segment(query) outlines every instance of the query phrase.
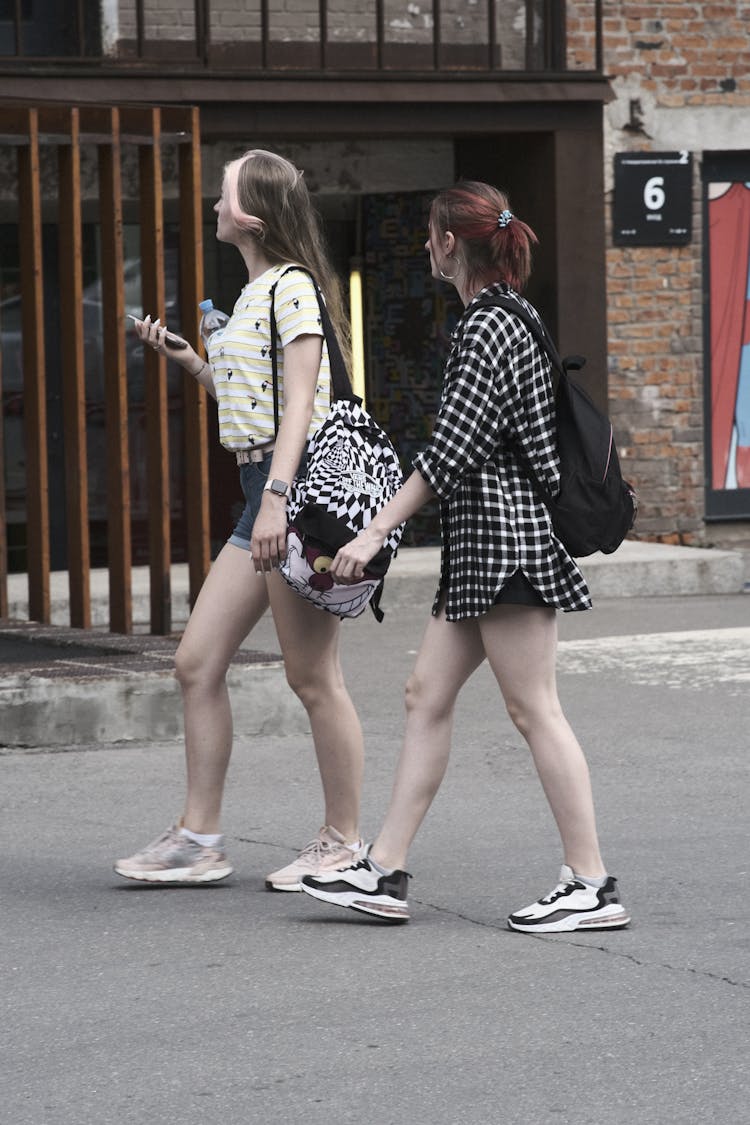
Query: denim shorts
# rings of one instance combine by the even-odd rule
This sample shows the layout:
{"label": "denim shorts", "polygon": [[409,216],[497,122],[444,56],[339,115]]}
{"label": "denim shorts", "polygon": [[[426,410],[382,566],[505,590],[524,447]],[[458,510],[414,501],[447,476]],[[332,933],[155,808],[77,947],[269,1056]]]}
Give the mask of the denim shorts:
{"label": "denim shorts", "polygon": [[[249,462],[239,466],[241,486],[245,501],[245,507],[227,542],[233,545],[249,551],[254,523],[260,509],[264,487],[267,483],[273,454],[271,450],[260,462]],[[305,476],[307,464],[306,452],[304,452],[294,479]]]}

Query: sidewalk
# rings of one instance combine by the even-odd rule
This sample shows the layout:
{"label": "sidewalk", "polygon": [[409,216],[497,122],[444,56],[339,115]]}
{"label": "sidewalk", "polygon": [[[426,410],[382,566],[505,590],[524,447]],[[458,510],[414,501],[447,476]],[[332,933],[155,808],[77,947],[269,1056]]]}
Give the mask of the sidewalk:
{"label": "sidewalk", "polygon": [[[10,621],[0,625],[0,745],[16,747],[64,747],[146,740],[169,741],[182,737],[182,717],[178,686],[172,673],[174,653],[188,613],[187,565],[172,567],[173,636],[155,637],[147,634],[149,606],[148,568],[133,569],[134,635],[126,637],[107,633],[108,605],[107,570],[92,572],[92,631],[75,630],[68,627],[67,572],[52,575],[52,624],[46,627],[27,622],[26,575],[12,575],[9,584]],[[580,562],[595,599],[664,596],[736,594],[743,590],[745,563],[743,553],[627,541],[613,556],[595,555]],[[239,736],[253,736],[282,728],[288,733],[307,731],[307,716],[287,687],[272,628],[258,629],[251,640],[258,649],[242,648],[230,669],[229,680]],[[388,629],[388,613],[431,604],[439,567],[439,548],[406,549],[401,550],[388,575],[383,605]]]}
{"label": "sidewalk", "polygon": [[[601,598],[593,613],[560,614],[560,698],[590,762],[605,861],[617,878],[634,922],[624,931],[527,936],[506,929],[507,914],[553,888],[561,860],[557,833],[523,740],[507,714],[488,666],[477,669],[458,699],[451,759],[442,787],[409,853],[411,924],[394,928],[298,895],[267,893],[264,875],[287,863],[322,825],[321,788],[310,738],[281,724],[272,734],[235,740],[222,819],[234,875],[212,888],[152,888],[115,876],[111,865],[160,833],[182,808],[185,764],[182,744],[149,738],[114,745],[1,750],[3,989],[7,1018],[0,1033],[3,1120],[16,1125],[569,1125],[735,1125],[748,1117],[747,1012],[748,1005],[747,686],[750,681],[750,596],[716,596]],[[361,834],[371,841],[386,810],[404,725],[403,691],[425,621],[426,605],[395,609],[389,597],[382,626],[369,614],[342,627],[342,665],[366,738]],[[264,617],[252,643],[273,652],[272,624]]]}

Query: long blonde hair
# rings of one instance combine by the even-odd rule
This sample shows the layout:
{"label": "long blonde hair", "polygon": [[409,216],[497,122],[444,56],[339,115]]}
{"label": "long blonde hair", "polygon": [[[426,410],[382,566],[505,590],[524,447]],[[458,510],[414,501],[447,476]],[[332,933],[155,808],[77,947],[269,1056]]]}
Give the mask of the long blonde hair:
{"label": "long blonde hair", "polygon": [[272,263],[292,263],[302,265],[313,275],[323,295],[344,356],[348,361],[350,354],[350,332],[340,282],[329,260],[319,216],[314,207],[302,173],[289,161],[276,153],[254,148],[226,165],[224,171],[226,197],[231,217],[236,227],[262,243],[263,252]]}

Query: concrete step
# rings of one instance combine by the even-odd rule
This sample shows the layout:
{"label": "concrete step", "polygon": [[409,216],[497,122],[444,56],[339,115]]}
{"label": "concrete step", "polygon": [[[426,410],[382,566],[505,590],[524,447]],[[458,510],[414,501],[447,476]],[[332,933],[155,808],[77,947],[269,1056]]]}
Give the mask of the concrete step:
{"label": "concrete step", "polygon": [[[147,634],[125,636],[53,626],[16,623],[0,628],[0,747],[57,747],[109,745],[121,742],[167,741],[181,739],[183,731],[181,695],[174,673],[174,654],[180,637],[153,637]],[[240,738],[266,734],[304,732],[310,729],[305,711],[287,687],[281,655],[240,649],[229,670],[228,685],[233,704],[235,735]]]}
{"label": "concrete step", "polygon": [[[9,593],[13,621],[0,628],[0,746],[62,748],[78,745],[110,745],[125,741],[162,741],[182,738],[181,696],[172,671],[178,636],[152,637],[146,633],[149,611],[148,568],[136,568],[133,573],[134,619],[140,630],[128,638],[106,633],[108,617],[107,571],[92,572],[92,631],[69,628],[67,574],[59,571],[52,576],[52,625],[27,623],[26,575],[12,575]],[[679,595],[736,594],[744,589],[745,557],[739,552],[626,542],[614,556],[593,556],[580,562],[595,599]],[[310,729],[305,712],[287,686],[279,653],[241,650],[231,666],[228,680],[238,738],[250,737],[282,729],[287,733],[305,733]],[[439,554],[438,548],[402,549],[389,572],[383,604],[387,614],[402,607],[423,606],[427,614],[437,585]],[[177,634],[188,617],[187,566],[172,567],[173,628]]]}
{"label": "concrete step", "polygon": [[[627,540],[613,556],[597,554],[579,561],[594,597],[631,597],[703,594],[728,594],[740,592],[750,575],[745,555],[739,551],[686,547]],[[384,605],[418,604],[421,599],[428,606],[433,596],[439,570],[439,548],[403,548],[394,561],[387,577]],[[173,626],[183,626],[189,614],[187,564],[174,564],[171,569]],[[135,626],[147,626],[149,621],[149,569],[137,566],[133,571],[133,613]],[[51,575],[51,624],[69,625],[68,572],[60,571]],[[92,626],[108,625],[108,571],[95,569],[91,575]],[[26,574],[9,575],[9,619],[28,620],[28,596]]]}
{"label": "concrete step", "polygon": [[[696,548],[632,541],[625,541],[613,555],[596,554],[578,561],[587,581],[593,599],[654,596],[736,594],[743,590],[746,578],[750,579],[750,560],[740,551]],[[391,605],[413,604],[422,598],[428,606],[435,592],[439,570],[439,548],[423,548],[401,550],[388,573],[383,604],[386,609]]]}

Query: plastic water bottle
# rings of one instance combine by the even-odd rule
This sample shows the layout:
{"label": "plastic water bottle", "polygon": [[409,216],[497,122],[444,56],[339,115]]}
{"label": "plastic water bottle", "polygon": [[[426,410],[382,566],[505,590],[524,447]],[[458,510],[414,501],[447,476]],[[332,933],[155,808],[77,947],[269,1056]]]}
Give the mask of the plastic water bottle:
{"label": "plastic water bottle", "polygon": [[224,327],[230,318],[227,314],[220,310],[215,308],[211,299],[205,299],[199,303],[199,307],[202,313],[199,329],[201,338],[206,349],[207,347],[209,338],[215,331]]}

